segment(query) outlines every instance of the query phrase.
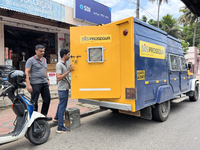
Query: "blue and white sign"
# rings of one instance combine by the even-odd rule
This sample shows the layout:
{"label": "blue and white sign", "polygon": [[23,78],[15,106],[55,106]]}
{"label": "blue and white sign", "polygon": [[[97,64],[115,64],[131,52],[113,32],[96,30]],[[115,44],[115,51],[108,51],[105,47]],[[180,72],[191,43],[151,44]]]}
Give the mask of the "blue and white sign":
{"label": "blue and white sign", "polygon": [[17,11],[33,15],[39,16],[50,19],[60,21],[65,22],[65,6],[61,4],[54,2],[50,0],[0,0],[0,7]]}
{"label": "blue and white sign", "polygon": [[99,24],[107,24],[111,22],[111,8],[108,7],[95,1],[91,0],[76,0],[75,4],[74,13],[74,18],[80,19],[83,20],[94,23]]}

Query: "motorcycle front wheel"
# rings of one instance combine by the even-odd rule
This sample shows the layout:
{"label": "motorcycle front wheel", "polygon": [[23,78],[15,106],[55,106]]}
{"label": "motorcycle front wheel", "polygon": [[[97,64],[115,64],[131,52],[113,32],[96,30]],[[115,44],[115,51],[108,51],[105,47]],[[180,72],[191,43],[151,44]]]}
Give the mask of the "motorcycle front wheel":
{"label": "motorcycle front wheel", "polygon": [[28,130],[27,133],[27,139],[32,143],[36,145],[39,145],[44,143],[48,140],[50,133],[50,127],[46,120],[43,120],[42,119],[38,120],[34,121],[34,122]]}

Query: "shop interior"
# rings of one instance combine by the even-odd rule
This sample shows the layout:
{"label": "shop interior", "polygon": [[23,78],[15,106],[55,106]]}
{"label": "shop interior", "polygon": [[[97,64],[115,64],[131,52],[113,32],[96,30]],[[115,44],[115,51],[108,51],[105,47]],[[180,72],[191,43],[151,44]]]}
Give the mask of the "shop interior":
{"label": "shop interior", "polygon": [[6,59],[11,59],[12,63],[12,67],[13,66],[17,69],[24,71],[25,67],[25,64],[28,58],[32,57],[35,53],[35,45],[40,44],[41,44],[46,48],[44,57],[47,59],[47,63],[50,64],[55,64],[58,58],[56,54],[55,45],[55,35],[54,33],[50,33],[32,30],[8,26],[5,26],[4,29],[5,45],[5,49],[7,49]]}

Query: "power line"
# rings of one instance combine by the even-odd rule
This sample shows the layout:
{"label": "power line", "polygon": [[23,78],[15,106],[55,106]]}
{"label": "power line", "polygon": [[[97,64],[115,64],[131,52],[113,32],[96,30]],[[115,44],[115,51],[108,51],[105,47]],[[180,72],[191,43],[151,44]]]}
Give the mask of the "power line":
{"label": "power line", "polygon": [[[148,13],[149,15],[148,14],[148,18],[150,14],[151,17],[149,18],[153,17],[156,21],[156,18],[150,13],[141,6],[138,6],[143,9],[146,14]],[[136,5],[137,5],[137,3],[131,0],[122,0]]]}

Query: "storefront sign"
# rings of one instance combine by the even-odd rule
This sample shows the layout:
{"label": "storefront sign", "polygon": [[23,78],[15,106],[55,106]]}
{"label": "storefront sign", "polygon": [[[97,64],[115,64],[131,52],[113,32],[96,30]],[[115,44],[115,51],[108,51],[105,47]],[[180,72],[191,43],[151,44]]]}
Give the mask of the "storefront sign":
{"label": "storefront sign", "polygon": [[25,13],[42,17],[64,22],[65,20],[65,6],[61,4],[54,2],[50,0],[0,0],[0,7],[13,10]]}
{"label": "storefront sign", "polygon": [[76,0],[75,4],[74,13],[74,18],[80,19],[86,21],[98,24],[107,24],[111,22],[111,8],[108,7],[95,1],[91,0]]}

